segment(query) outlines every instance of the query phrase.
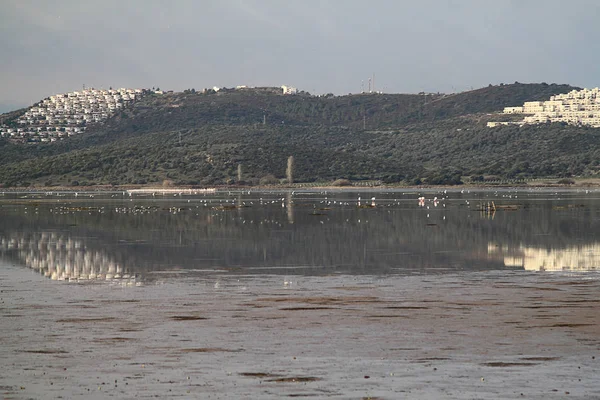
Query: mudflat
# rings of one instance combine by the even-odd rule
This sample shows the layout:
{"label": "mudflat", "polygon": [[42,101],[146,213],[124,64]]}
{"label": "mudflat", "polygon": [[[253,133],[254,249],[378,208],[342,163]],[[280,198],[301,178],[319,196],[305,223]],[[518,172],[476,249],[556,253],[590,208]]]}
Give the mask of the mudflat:
{"label": "mudflat", "polygon": [[327,275],[323,276],[237,275],[215,272],[185,271],[138,286],[104,282],[56,282],[19,265],[1,264],[0,273],[0,393],[4,399],[51,398],[284,398],[397,399],[402,398],[447,399],[529,399],[600,398],[600,275],[596,272],[469,271],[434,275]]}

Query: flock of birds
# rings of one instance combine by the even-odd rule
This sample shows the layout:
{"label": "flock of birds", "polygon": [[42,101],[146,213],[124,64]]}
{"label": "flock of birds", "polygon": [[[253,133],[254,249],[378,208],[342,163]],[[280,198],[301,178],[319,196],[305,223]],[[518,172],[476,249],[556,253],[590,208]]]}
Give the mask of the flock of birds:
{"label": "flock of birds", "polygon": [[[107,193],[97,192],[56,192],[32,193],[20,196],[19,199],[35,200],[45,197],[60,204],[51,208],[50,212],[61,214],[80,212],[99,213],[114,212],[120,214],[142,215],[164,211],[174,214],[190,211],[206,208],[216,212],[260,206],[279,205],[283,208],[312,206],[315,216],[321,211],[329,211],[333,207],[383,208],[390,207],[404,207],[416,198],[418,207],[428,209],[439,207],[444,208],[449,204],[471,206],[471,202],[494,198],[513,201],[519,199],[518,190],[498,190],[472,193],[469,189],[451,191],[450,196],[447,190],[417,192],[377,192],[380,197],[373,196],[364,198],[358,192],[352,201],[351,192],[336,191],[295,192],[227,191],[195,195],[185,192],[173,193],[173,197],[183,198],[173,205],[172,197],[161,193],[135,194],[127,191]],[[546,189],[544,193],[560,199],[561,193],[557,191],[553,192]],[[535,189],[521,190],[521,193],[534,193]],[[135,205],[124,205],[122,201],[134,202]],[[590,194],[590,189],[582,189],[581,193]],[[86,207],[92,200],[95,207]],[[179,204],[185,199],[187,204],[183,206]],[[122,204],[111,205],[115,200]],[[35,206],[35,212],[39,212],[39,206]],[[25,207],[25,212],[34,209]]]}

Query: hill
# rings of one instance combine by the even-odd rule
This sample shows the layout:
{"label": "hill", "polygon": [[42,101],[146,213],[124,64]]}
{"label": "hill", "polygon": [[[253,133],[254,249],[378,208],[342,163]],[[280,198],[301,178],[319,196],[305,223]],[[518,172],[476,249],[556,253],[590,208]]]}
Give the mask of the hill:
{"label": "hill", "polygon": [[284,178],[287,156],[295,156],[295,181],[306,182],[339,179],[379,179],[389,182],[406,182],[451,183],[460,181],[460,177],[492,175],[512,179],[532,177],[587,175],[596,174],[598,166],[600,130],[556,124],[518,127],[487,128],[485,123],[506,106],[521,104],[525,101],[542,100],[577,88],[566,85],[516,84],[493,86],[453,95],[433,94],[365,94],[342,96],[286,96],[255,90],[223,90],[216,93],[186,92],[147,96],[128,109],[121,111],[102,125],[89,128],[87,134],[46,145],[15,145],[0,140],[0,183],[4,185],[147,184],[170,180],[177,184],[219,184],[237,182],[237,165],[242,164],[243,181],[254,183],[269,174]]}

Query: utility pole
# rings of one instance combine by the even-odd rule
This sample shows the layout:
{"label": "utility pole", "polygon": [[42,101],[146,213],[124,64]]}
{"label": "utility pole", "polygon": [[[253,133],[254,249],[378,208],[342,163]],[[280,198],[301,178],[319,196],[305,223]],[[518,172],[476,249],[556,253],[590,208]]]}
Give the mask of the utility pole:
{"label": "utility pole", "polygon": [[372,80],[372,86],[373,92],[375,92],[376,94],[375,83],[375,73],[373,73]]}

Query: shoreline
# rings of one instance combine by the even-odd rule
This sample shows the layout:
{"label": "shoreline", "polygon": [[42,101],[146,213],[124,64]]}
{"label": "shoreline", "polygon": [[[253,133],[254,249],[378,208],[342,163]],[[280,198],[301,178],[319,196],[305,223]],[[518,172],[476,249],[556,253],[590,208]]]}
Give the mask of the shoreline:
{"label": "shoreline", "polygon": [[475,184],[471,183],[459,185],[383,185],[361,186],[357,185],[337,186],[327,184],[311,186],[305,186],[301,183],[293,185],[259,185],[255,186],[233,185],[220,185],[208,187],[202,187],[186,185],[169,187],[146,185],[130,185],[114,186],[106,185],[84,186],[37,186],[0,188],[0,193],[26,193],[49,192],[117,192],[122,191],[134,194],[144,194],[156,192],[167,193],[178,193],[183,191],[191,193],[209,193],[232,190],[252,190],[256,191],[271,190],[353,190],[399,190],[403,189],[412,190],[459,190],[463,188],[483,190],[504,189],[541,189],[545,188],[578,189],[600,188],[600,178],[589,178],[577,181],[573,184],[561,184],[554,182],[539,182],[520,184]]}

